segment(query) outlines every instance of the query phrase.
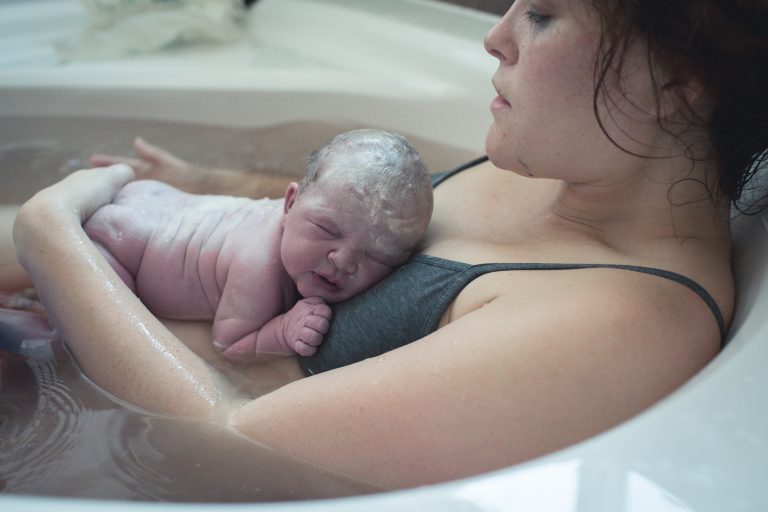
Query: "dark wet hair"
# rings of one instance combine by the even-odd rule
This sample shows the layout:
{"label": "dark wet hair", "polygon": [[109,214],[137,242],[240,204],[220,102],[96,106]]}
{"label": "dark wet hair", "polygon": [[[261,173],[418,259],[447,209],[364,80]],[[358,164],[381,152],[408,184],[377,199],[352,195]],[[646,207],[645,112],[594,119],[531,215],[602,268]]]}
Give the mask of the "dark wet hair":
{"label": "dark wet hair", "polygon": [[[606,100],[609,73],[620,73],[622,63],[632,39],[639,36],[648,43],[647,58],[651,68],[681,71],[697,78],[713,101],[713,107],[708,119],[699,118],[684,98],[680,98],[689,116],[687,120],[706,128],[713,154],[707,156],[715,159],[719,168],[718,184],[707,186],[713,196],[719,192],[727,195],[741,213],[757,213],[768,208],[768,195],[755,178],[760,172],[767,173],[768,161],[768,0],[588,0],[601,19],[602,32],[595,70],[595,94],[593,106],[605,133],[605,127],[598,108],[598,102]],[[658,88],[662,86],[652,74],[653,84]],[[663,121],[657,116],[662,127],[666,129]]]}

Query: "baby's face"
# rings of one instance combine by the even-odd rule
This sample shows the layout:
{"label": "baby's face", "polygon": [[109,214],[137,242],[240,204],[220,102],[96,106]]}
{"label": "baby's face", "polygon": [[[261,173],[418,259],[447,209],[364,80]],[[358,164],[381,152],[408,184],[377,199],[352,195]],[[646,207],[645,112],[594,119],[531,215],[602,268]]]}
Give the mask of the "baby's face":
{"label": "baby's face", "polygon": [[300,294],[305,297],[318,296],[331,303],[345,300],[374,285],[406,260],[425,229],[421,226],[415,230],[408,218],[398,218],[397,212],[371,212],[352,185],[330,186],[318,181],[293,202],[283,220],[284,229],[281,245],[281,256],[284,267],[296,284]]}

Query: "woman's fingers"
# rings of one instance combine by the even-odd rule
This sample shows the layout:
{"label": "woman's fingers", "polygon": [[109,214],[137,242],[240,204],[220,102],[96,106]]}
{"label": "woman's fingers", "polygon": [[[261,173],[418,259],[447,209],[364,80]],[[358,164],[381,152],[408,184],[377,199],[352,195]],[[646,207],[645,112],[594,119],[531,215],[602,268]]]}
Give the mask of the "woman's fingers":
{"label": "woman's fingers", "polygon": [[[126,164],[117,164],[110,167],[76,171],[62,180],[38,192],[20,208],[13,225],[13,238],[16,251],[16,258],[24,269],[34,275],[31,271],[38,263],[45,261],[45,250],[40,249],[47,247],[53,242],[71,235],[85,237],[81,227],[82,223],[100,207],[111,202],[122,186],[134,178],[134,171]],[[44,268],[51,263],[43,263]]]}
{"label": "woman's fingers", "polygon": [[93,154],[89,159],[92,166],[103,167],[119,164],[126,164],[133,168],[138,179],[157,179],[173,183],[177,175],[182,175],[188,167],[187,163],[169,152],[147,142],[138,136],[133,142],[133,147],[139,158],[132,158],[115,155],[99,153]]}
{"label": "woman's fingers", "polygon": [[135,169],[144,165],[140,160],[132,158],[123,157],[115,155],[97,153],[90,156],[89,160],[91,165],[95,167],[106,167],[117,164],[125,164],[130,166]]}
{"label": "woman's fingers", "polygon": [[63,209],[77,213],[81,222],[85,220],[102,206],[111,202],[114,197],[125,184],[133,180],[135,176],[132,168],[125,164],[120,163],[107,167],[82,170],[76,171],[57,183],[37,193],[25,206],[31,206],[34,210],[34,205],[43,208]]}
{"label": "woman's fingers", "polygon": [[158,164],[177,161],[178,158],[166,151],[149,143],[140,137],[136,137],[133,143],[134,149],[139,157],[145,160]]}
{"label": "woman's fingers", "polygon": [[134,149],[141,160],[147,163],[157,172],[161,174],[164,173],[170,175],[187,171],[189,167],[188,163],[169,152],[157,146],[152,145],[139,136],[134,141],[133,145]]}
{"label": "woman's fingers", "polygon": [[114,197],[125,184],[135,179],[134,169],[125,164],[119,163],[105,168],[97,168],[77,171],[60,182],[70,190],[62,190],[70,195],[68,197],[80,211],[81,220],[85,220],[100,207],[111,202]]}

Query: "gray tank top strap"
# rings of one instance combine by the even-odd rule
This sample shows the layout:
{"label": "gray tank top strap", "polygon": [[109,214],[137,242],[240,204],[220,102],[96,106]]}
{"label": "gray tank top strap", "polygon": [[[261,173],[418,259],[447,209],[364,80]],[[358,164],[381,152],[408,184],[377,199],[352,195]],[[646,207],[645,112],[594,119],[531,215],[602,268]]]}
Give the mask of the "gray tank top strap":
{"label": "gray tank top strap", "polygon": [[[723,316],[718,305],[711,295],[701,285],[689,278],[678,273],[656,268],[631,265],[613,264],[529,263],[494,263],[475,265],[457,263],[465,266],[462,272],[454,277],[451,283],[447,284],[440,296],[434,304],[425,321],[424,328],[424,335],[434,331],[437,327],[442,317],[443,313],[458,294],[469,282],[487,273],[500,271],[551,270],[569,270],[602,268],[624,270],[651,275],[671,280],[689,288],[701,298],[711,311],[718,325],[722,338],[726,333],[726,327]],[[454,262],[426,255],[416,255],[413,259],[431,260],[431,264],[457,270]]]}

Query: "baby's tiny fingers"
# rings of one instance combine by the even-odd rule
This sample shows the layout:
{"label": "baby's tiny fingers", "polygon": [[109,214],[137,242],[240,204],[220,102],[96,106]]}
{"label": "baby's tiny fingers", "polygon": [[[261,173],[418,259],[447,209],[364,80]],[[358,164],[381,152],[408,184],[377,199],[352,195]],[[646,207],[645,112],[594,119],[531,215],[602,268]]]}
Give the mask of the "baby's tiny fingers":
{"label": "baby's tiny fingers", "polygon": [[298,342],[302,342],[312,346],[317,346],[322,342],[324,335],[314,330],[304,326],[299,337]]}
{"label": "baby's tiny fingers", "polygon": [[321,316],[311,316],[306,319],[305,327],[310,329],[321,334],[327,333],[330,325],[328,319]]}
{"label": "baby's tiny fingers", "polygon": [[310,309],[310,314],[324,318],[328,320],[332,318],[333,313],[331,308],[326,304],[317,304]]}
{"label": "baby's tiny fingers", "polygon": [[306,297],[301,300],[304,304],[309,305],[319,305],[323,304],[324,305],[325,303],[323,299],[319,297]]}
{"label": "baby's tiny fingers", "polygon": [[317,350],[316,346],[309,345],[300,341],[295,344],[294,349],[299,355],[304,356],[311,356],[315,354]]}

